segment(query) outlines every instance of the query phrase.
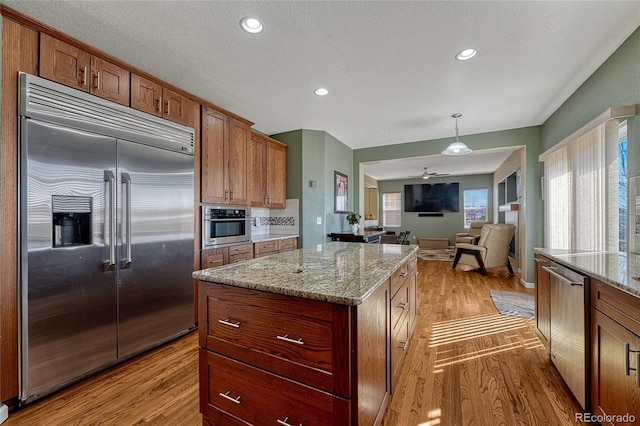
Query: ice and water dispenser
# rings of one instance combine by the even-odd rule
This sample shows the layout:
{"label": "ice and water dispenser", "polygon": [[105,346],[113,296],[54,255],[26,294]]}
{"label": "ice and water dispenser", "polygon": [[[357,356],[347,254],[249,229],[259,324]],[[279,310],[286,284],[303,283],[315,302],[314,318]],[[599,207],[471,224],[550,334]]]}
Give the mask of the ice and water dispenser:
{"label": "ice and water dispenser", "polygon": [[91,231],[92,197],[68,196],[53,195],[52,200],[53,247],[65,247],[79,245],[91,245]]}

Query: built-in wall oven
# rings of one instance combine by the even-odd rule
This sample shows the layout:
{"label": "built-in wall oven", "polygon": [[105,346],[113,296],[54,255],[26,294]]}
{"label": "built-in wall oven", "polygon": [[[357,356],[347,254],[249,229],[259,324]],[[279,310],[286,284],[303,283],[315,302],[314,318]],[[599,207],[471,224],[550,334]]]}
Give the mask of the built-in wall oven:
{"label": "built-in wall oven", "polygon": [[250,241],[251,233],[251,221],[250,208],[246,206],[221,206],[205,204],[202,207],[202,249],[213,248],[222,245],[231,243],[246,242]]}

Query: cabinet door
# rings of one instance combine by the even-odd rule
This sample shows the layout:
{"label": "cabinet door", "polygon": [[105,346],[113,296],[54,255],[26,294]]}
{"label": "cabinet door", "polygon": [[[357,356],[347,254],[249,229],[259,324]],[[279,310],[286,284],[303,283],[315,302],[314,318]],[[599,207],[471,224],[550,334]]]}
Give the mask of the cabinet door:
{"label": "cabinet door", "polygon": [[266,207],[267,175],[267,140],[257,135],[252,135],[249,147],[249,154],[248,158],[249,164],[249,169],[248,173],[249,181],[249,196],[250,206],[255,207]]}
{"label": "cabinet door", "polygon": [[129,107],[130,89],[130,73],[124,69],[94,56],[91,56],[91,77],[92,75],[91,93],[95,95],[118,103]]}
{"label": "cabinet door", "polygon": [[268,207],[273,208],[285,208],[286,202],[286,146],[273,142],[269,142],[268,146],[267,161],[267,193]]}
{"label": "cabinet door", "polygon": [[86,52],[45,34],[41,32],[40,49],[40,76],[60,83],[86,92],[89,92],[90,62],[90,55]]}
{"label": "cabinet door", "polygon": [[229,122],[229,131],[228,184],[231,205],[232,204],[248,205],[248,192],[247,177],[248,169],[247,165],[248,149],[250,138],[250,127],[246,124],[230,117]]}
{"label": "cabinet door", "polygon": [[[592,318],[592,410],[595,415],[623,415],[628,413],[638,415],[640,411],[640,391],[638,373],[640,357],[636,351],[640,350],[640,338],[596,309],[591,308]],[[620,425],[631,425],[636,423],[621,421],[612,424]]]}
{"label": "cabinet door", "polygon": [[201,144],[202,148],[201,165],[201,180],[202,201],[208,203],[228,203],[228,190],[225,184],[225,171],[228,167],[228,161],[226,156],[228,133],[228,117],[220,112],[208,107],[203,107],[202,118],[202,137]]}
{"label": "cabinet door", "polygon": [[135,74],[131,74],[131,107],[144,112],[158,116],[162,116],[162,111],[161,107],[162,101],[162,86],[154,81],[148,80]]}
{"label": "cabinet door", "polygon": [[187,125],[187,117],[188,119],[187,110],[188,98],[183,95],[166,88],[163,88],[163,99],[164,103],[163,110],[163,117],[167,119],[183,125]]}
{"label": "cabinet door", "polygon": [[548,351],[550,347],[550,274],[542,268],[545,266],[549,266],[550,262],[547,258],[540,256],[534,257],[535,263],[534,277],[535,283],[535,317],[537,333]]}

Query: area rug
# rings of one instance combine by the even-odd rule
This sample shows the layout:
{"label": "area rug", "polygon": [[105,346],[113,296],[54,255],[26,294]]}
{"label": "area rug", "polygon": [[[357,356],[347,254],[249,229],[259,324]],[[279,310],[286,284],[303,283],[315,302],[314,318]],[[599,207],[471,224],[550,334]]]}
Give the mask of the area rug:
{"label": "area rug", "polygon": [[455,253],[455,248],[449,248],[447,249],[419,249],[417,255],[418,258],[425,260],[452,261],[454,257]]}
{"label": "area rug", "polygon": [[521,317],[530,319],[534,319],[534,295],[532,294],[506,291],[490,290],[490,294],[494,304],[501,314]]}

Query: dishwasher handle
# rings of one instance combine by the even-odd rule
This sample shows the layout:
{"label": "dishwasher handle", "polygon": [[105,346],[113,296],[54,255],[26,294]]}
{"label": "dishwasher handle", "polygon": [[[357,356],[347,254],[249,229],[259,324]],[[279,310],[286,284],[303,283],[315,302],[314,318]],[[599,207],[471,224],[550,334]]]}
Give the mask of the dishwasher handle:
{"label": "dishwasher handle", "polygon": [[556,267],[546,266],[542,266],[542,269],[561,281],[572,286],[584,286],[584,282],[574,281],[571,280],[557,272],[558,268]]}

